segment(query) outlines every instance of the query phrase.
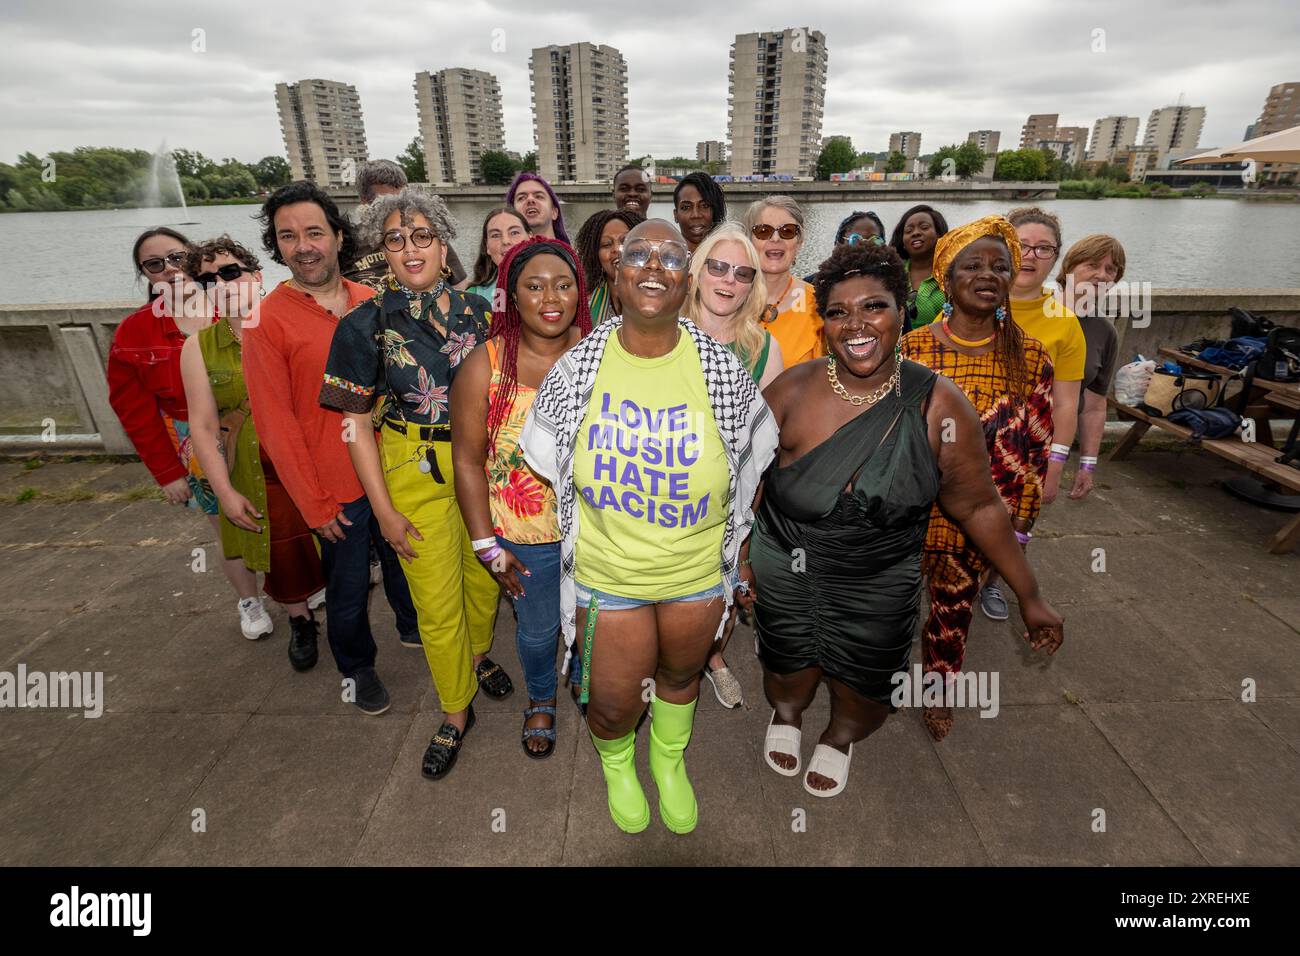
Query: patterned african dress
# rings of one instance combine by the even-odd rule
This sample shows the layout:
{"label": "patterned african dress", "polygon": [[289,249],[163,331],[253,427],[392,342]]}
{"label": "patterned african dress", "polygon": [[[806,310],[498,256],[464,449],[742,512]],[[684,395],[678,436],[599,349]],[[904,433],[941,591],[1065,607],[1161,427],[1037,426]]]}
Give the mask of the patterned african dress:
{"label": "patterned african dress", "polygon": [[[1037,340],[1025,337],[1025,362],[1028,375],[1028,395],[1012,396],[1006,373],[994,351],[972,356],[938,340],[932,324],[909,332],[901,341],[902,355],[951,379],[971,401],[982,422],[994,484],[1012,519],[1035,520],[1041,507],[1041,489],[1053,433],[1052,418],[1053,370],[1045,349]],[[986,556],[971,545],[960,527],[935,504],[926,535],[924,569],[930,581],[931,613],[922,635],[922,659],[925,670],[960,671],[974,598],[978,594],[980,574],[990,565]]]}

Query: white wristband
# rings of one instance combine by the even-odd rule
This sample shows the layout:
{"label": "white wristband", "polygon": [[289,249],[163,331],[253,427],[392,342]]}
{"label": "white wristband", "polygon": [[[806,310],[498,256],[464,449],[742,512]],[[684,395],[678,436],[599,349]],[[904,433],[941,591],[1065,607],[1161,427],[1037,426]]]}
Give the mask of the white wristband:
{"label": "white wristband", "polygon": [[1080,456],[1080,464],[1097,464],[1098,460],[1098,456]]}
{"label": "white wristband", "polygon": [[480,551],[488,549],[497,545],[498,541],[495,535],[489,538],[473,540],[471,542],[471,546],[474,551]]}
{"label": "white wristband", "polygon": [[1071,451],[1071,446],[1059,443],[1053,443],[1050,447],[1050,452],[1055,453],[1063,454],[1068,456]]}

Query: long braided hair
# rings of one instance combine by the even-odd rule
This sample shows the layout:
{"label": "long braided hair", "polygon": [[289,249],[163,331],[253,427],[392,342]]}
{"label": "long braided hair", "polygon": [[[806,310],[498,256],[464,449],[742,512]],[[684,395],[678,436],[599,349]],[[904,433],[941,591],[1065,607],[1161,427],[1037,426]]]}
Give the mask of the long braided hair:
{"label": "long braided hair", "polygon": [[488,339],[497,339],[500,358],[500,385],[490,400],[487,420],[489,457],[494,455],[497,436],[509,413],[518,389],[518,352],[523,322],[516,301],[515,289],[524,264],[536,255],[549,254],[560,257],[573,273],[577,287],[578,299],[574,322],[583,337],[589,334],[592,328],[585,281],[574,250],[565,242],[541,236],[535,236],[509,249],[498,266],[495,299],[504,303],[504,309],[493,311]]}
{"label": "long braided hair", "polygon": [[599,257],[601,240],[606,225],[612,221],[622,221],[630,230],[645,220],[645,216],[640,213],[617,209],[607,209],[595,212],[584,222],[578,233],[576,245],[586,286],[590,289],[595,289],[605,278]]}

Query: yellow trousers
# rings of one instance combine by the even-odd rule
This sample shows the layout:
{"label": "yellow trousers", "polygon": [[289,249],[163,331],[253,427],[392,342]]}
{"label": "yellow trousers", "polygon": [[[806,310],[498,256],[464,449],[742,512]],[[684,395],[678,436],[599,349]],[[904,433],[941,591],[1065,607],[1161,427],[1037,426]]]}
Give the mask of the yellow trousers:
{"label": "yellow trousers", "polygon": [[[401,563],[418,617],[422,645],[443,710],[450,713],[464,710],[479,689],[472,665],[473,655],[487,652],[491,647],[500,591],[494,578],[475,555],[455,498],[451,445],[447,441],[423,442],[417,438],[418,428],[412,427],[409,437],[385,428],[380,448],[386,483],[393,505],[418,530],[424,540],[409,540],[418,557]],[[433,447],[444,483],[418,468],[428,447]]]}

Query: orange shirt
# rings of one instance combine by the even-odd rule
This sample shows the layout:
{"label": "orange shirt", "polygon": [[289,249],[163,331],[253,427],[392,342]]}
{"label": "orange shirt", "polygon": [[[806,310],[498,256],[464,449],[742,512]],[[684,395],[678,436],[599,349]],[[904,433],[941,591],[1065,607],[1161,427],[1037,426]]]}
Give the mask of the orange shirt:
{"label": "orange shirt", "polygon": [[[337,515],[342,505],[362,497],[365,492],[354,470],[344,439],[342,413],[321,407],[318,398],[333,337],[339,320],[308,295],[283,282],[262,301],[257,323],[243,329],[243,364],[253,415],[260,439],[280,479],[309,527],[322,527]],[[374,291],[363,285],[345,280],[351,308],[374,296]]]}
{"label": "orange shirt", "polygon": [[809,283],[796,278],[778,304],[778,314],[772,322],[761,321],[760,325],[778,341],[786,369],[798,363],[826,355],[822,331],[823,323],[816,306],[813,287]]}

